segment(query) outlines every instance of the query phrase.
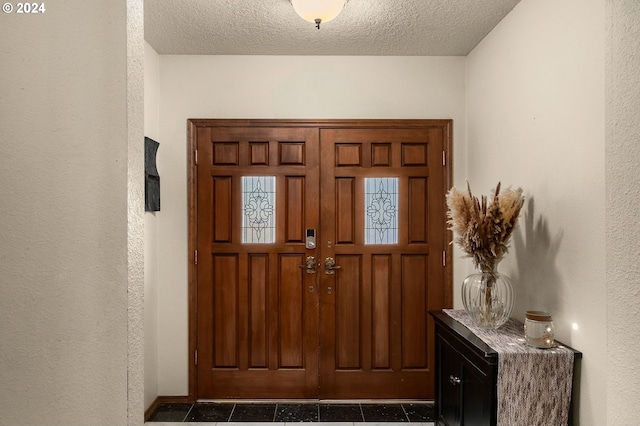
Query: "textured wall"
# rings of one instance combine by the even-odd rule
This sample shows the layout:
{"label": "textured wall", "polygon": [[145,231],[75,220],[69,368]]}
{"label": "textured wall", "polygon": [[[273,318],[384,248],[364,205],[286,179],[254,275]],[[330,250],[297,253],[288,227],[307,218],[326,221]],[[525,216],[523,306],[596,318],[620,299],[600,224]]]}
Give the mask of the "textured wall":
{"label": "textured wall", "polygon": [[[145,338],[144,377],[144,405],[147,409],[158,395],[158,309],[158,259],[158,222],[161,212],[145,212],[144,217],[144,303],[145,321],[144,332]],[[145,135],[159,142],[159,117],[158,113],[159,103],[159,58],[156,52],[145,42],[144,57],[144,127]],[[162,155],[163,146],[161,142],[158,155]],[[162,178],[162,170],[158,169],[159,172]]]}
{"label": "textured wall", "polygon": [[607,360],[609,367],[607,386],[607,425],[624,425],[637,424],[640,417],[640,407],[638,403],[638,390],[640,386],[640,320],[640,240],[640,172],[640,61],[640,3],[635,0],[616,0],[607,2],[606,84],[607,105],[606,116],[606,206],[607,316]]}
{"label": "textured wall", "polygon": [[605,347],[607,340],[607,297],[605,213],[608,209],[605,194],[605,66],[605,0],[523,0],[468,57],[468,173],[470,182],[476,191],[485,193],[500,180],[505,184],[523,186],[527,200],[509,252],[500,269],[512,277],[516,288],[516,317],[523,319],[525,309],[547,310],[553,313],[559,339],[583,352],[577,421],[582,425],[617,424],[606,422],[607,410],[603,409],[603,395],[609,372]]}
{"label": "textured wall", "polygon": [[160,150],[158,154],[158,166],[162,171],[162,210],[158,215],[160,239],[158,243],[159,273],[158,370],[160,395],[186,395],[188,383],[187,264],[186,119],[194,118],[452,118],[454,122],[454,146],[456,159],[464,157],[465,111],[464,58],[351,57],[205,56],[170,56],[160,55]]}
{"label": "textured wall", "polygon": [[[0,19],[0,61],[2,68],[0,113],[2,138],[0,149],[0,384],[0,425],[127,425],[128,406],[142,405],[136,394],[142,383],[135,374],[143,365],[135,359],[140,352],[142,332],[127,334],[132,318],[142,318],[141,297],[136,298],[135,291],[141,288],[141,236],[137,210],[140,179],[135,176],[138,162],[135,148],[129,153],[129,139],[141,119],[142,96],[128,106],[129,95],[142,92],[135,64],[135,40],[126,38],[130,20],[141,22],[141,1],[120,2],[71,0],[46,4],[46,12],[38,15],[1,14]],[[131,424],[142,418],[139,410]]]}
{"label": "textured wall", "polygon": [[127,52],[126,69],[126,95],[127,155],[127,289],[127,312],[128,316],[127,329],[128,348],[127,359],[127,426],[136,426],[144,423],[144,384],[145,338],[144,327],[145,323],[144,308],[144,152],[144,35],[143,0],[126,0],[126,48]]}

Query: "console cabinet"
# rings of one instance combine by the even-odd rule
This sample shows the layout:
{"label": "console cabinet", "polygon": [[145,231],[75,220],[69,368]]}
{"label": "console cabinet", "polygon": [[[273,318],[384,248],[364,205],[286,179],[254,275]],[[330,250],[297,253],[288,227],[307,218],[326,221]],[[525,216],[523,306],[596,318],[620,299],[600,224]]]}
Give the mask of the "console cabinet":
{"label": "console cabinet", "polygon": [[[497,424],[498,406],[497,388],[498,366],[498,353],[490,347],[465,326],[441,311],[431,311],[435,326],[435,382],[436,424],[440,426],[492,426]],[[583,354],[563,345],[574,352],[574,389],[576,380],[576,372],[575,363]],[[572,424],[571,408],[569,414],[569,424]]]}

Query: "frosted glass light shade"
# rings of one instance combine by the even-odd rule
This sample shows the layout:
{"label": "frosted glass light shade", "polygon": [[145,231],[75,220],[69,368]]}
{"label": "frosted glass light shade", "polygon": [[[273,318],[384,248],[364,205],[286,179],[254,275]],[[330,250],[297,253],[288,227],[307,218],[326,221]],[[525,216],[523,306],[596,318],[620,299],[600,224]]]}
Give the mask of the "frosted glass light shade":
{"label": "frosted glass light shade", "polygon": [[318,24],[320,22],[324,23],[333,20],[341,11],[343,9],[346,2],[345,0],[290,0],[297,14],[304,19],[310,22]]}

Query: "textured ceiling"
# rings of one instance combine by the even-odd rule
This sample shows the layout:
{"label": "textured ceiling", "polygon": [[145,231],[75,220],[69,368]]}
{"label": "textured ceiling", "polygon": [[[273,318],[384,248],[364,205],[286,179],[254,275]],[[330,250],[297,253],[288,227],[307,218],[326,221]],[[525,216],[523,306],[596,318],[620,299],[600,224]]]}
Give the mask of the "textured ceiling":
{"label": "textured ceiling", "polygon": [[245,55],[331,55],[412,56],[463,56],[469,53],[520,0],[349,0],[341,14],[332,21],[323,24],[318,31],[313,24],[305,21],[296,14],[289,0],[144,0],[145,24],[145,40],[160,54]]}

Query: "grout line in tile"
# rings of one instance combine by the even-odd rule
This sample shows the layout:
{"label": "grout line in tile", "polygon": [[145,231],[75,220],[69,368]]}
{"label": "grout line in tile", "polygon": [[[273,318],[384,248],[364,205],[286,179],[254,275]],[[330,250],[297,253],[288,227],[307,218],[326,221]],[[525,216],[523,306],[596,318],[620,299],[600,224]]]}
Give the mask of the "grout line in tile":
{"label": "grout line in tile", "polygon": [[186,422],[189,417],[189,416],[195,405],[196,404],[191,404],[191,406],[185,415],[185,416],[182,421],[183,423]]}
{"label": "grout line in tile", "polygon": [[230,422],[233,416],[233,414],[237,406],[237,404],[233,404],[233,406],[229,416],[227,420],[227,423]]}
{"label": "grout line in tile", "polygon": [[411,422],[411,421],[407,412],[404,406],[404,404],[400,404],[402,410],[404,414],[407,421],[407,422]]}

